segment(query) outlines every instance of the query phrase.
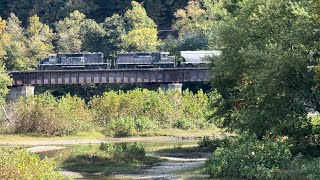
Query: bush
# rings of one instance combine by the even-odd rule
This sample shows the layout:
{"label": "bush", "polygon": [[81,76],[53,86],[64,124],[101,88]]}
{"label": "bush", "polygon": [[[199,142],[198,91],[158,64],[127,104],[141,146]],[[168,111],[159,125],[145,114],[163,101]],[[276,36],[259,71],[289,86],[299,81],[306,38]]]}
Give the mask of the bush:
{"label": "bush", "polygon": [[276,175],[274,179],[281,179],[279,180],[288,179],[296,179],[298,180],[303,179],[314,180],[319,179],[320,175],[320,158],[308,158],[304,159],[302,155],[297,155],[287,166],[287,168],[283,170]]}
{"label": "bush", "polygon": [[132,117],[126,117],[122,118],[113,120],[109,123],[108,128],[105,130],[111,135],[113,135],[117,137],[126,137],[135,135],[137,133],[135,121]]}
{"label": "bush", "polygon": [[131,145],[129,145],[124,143],[113,145],[115,144],[107,143],[101,143],[99,149],[110,154],[115,158],[113,159],[120,160],[129,161],[136,160],[140,160],[145,157],[146,153],[144,144],[142,143],[135,143]]}
{"label": "bush", "polygon": [[251,137],[247,135],[244,135],[235,140],[236,141],[228,146],[224,146],[217,148],[214,155],[207,161],[206,166],[208,172],[212,177],[217,178],[224,178],[229,177],[251,179],[273,179],[280,170],[285,168],[290,161],[292,156],[290,152],[288,143],[278,140],[268,140],[258,141],[255,137]]}
{"label": "bush", "polygon": [[54,167],[48,163],[47,159],[40,160],[39,156],[33,153],[29,152],[24,149],[16,148],[0,148],[0,179],[53,179],[57,180],[61,179],[65,179],[61,173],[54,171]]}
{"label": "bush", "polygon": [[159,125],[155,123],[157,122],[152,121],[149,117],[144,116],[140,117],[135,120],[136,128],[137,131],[142,132],[148,130],[154,130],[158,128],[159,126]]}
{"label": "bush", "polygon": [[188,120],[184,118],[183,119],[179,119],[173,124],[173,128],[176,128],[186,130],[194,128],[194,124]]}
{"label": "bush", "polygon": [[91,144],[78,144],[73,148],[72,155],[74,156],[78,156],[88,154],[89,152],[92,148]]}
{"label": "bush", "polygon": [[108,153],[114,153],[115,151],[115,146],[111,143],[104,143],[102,141],[99,147],[100,150]]}
{"label": "bush", "polygon": [[52,135],[58,135],[58,136],[74,134],[78,132],[91,130],[92,126],[92,116],[89,110],[86,106],[84,101],[77,97],[72,97],[69,95],[63,97],[59,100],[55,99],[52,95],[47,94],[43,94],[38,96],[21,98],[13,103],[11,106],[11,112],[10,114],[12,118],[15,132],[22,133],[42,133]]}
{"label": "bush", "polygon": [[211,140],[209,136],[204,136],[201,141],[198,142],[198,146],[201,148],[209,148],[209,149],[214,151],[219,147],[228,147],[231,143],[231,138],[227,138],[227,137],[220,139],[222,138],[212,138]]}

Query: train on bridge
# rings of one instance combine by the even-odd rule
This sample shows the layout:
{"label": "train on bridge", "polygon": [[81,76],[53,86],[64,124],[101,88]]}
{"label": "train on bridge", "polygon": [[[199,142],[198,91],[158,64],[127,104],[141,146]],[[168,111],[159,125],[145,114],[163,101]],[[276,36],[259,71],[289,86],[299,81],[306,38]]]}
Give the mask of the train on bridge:
{"label": "train on bridge", "polygon": [[138,52],[122,53],[118,53],[115,60],[109,60],[105,59],[103,53],[91,53],[87,52],[77,53],[53,53],[44,58],[39,61],[38,66],[38,70],[48,70],[71,69],[121,69],[144,68],[164,68],[187,67],[199,67],[203,66],[208,63],[205,59],[205,57],[210,56],[219,56],[222,52],[217,50],[213,50],[211,51],[181,51],[181,56],[183,57],[183,61],[178,61],[175,56],[169,56],[169,52]]}

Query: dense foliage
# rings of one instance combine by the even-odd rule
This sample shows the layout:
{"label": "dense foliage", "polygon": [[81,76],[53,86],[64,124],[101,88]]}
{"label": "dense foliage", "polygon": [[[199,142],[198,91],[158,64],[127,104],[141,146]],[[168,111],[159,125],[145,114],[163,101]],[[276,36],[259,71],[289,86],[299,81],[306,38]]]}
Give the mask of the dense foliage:
{"label": "dense foliage", "polygon": [[231,130],[248,131],[255,134],[259,137],[271,133],[275,135],[286,135],[296,138],[302,138],[311,133],[310,121],[307,117],[307,113],[311,111],[318,111],[319,96],[316,79],[318,75],[316,70],[319,62],[318,41],[319,33],[318,28],[320,23],[317,19],[315,3],[311,1],[288,1],[278,0],[258,1],[244,0],[237,3],[237,9],[226,16],[220,25],[219,32],[219,44],[223,52],[221,57],[212,61],[212,74],[213,84],[221,95],[221,100],[217,101],[221,107],[219,112],[222,117],[216,124]]}
{"label": "dense foliage", "polygon": [[209,109],[208,95],[204,94],[201,90],[196,95],[186,89],[182,94],[176,91],[168,91],[166,94],[161,91],[153,91],[137,89],[126,93],[121,91],[117,92],[107,92],[101,96],[94,97],[89,103],[91,107],[94,117],[96,123],[103,127],[107,127],[111,132],[118,131],[114,134],[132,135],[136,132],[157,128],[155,127],[166,128],[170,127],[183,129],[198,128],[203,128],[207,124],[205,120],[211,111]]}
{"label": "dense foliage", "polygon": [[37,155],[24,149],[16,148],[5,148],[1,147],[0,150],[0,179],[32,179],[36,180],[45,179],[52,179],[61,180],[65,179],[63,175],[59,172],[54,171],[54,167],[48,163],[47,159],[40,160],[40,157]]}
{"label": "dense foliage", "polygon": [[287,142],[280,140],[267,140],[260,141],[253,137],[246,135],[237,138],[233,143],[229,144],[224,144],[216,150],[214,154],[207,162],[207,170],[211,176],[215,178],[228,177],[234,177],[248,179],[274,179],[276,175],[281,171],[279,170],[285,169],[290,161],[292,156],[289,149],[289,145]]}
{"label": "dense foliage", "polygon": [[14,131],[20,133],[32,133],[32,132],[48,134],[49,135],[68,135],[90,130],[93,128],[92,117],[91,113],[86,106],[84,101],[77,97],[72,97],[68,95],[58,100],[51,95],[45,94],[34,97],[21,98],[15,102],[11,104],[10,117],[11,115],[11,123],[13,123]]}
{"label": "dense foliage", "polygon": [[157,130],[165,128],[189,129],[200,128],[208,128],[209,124],[205,119],[211,112],[209,105],[209,100],[216,94],[206,94],[201,91],[195,94],[187,90],[181,94],[177,91],[168,91],[166,94],[161,91],[152,91],[144,89],[138,89],[126,92],[121,91],[117,92],[112,91],[104,93],[102,96],[95,96],[86,104],[84,100],[76,96],[67,95],[57,98],[49,94],[43,94],[32,97],[21,98],[15,101],[10,104],[8,114],[15,133],[39,133],[58,136],[68,135],[95,130],[100,130],[109,136],[115,136],[122,137],[135,135],[150,130]]}

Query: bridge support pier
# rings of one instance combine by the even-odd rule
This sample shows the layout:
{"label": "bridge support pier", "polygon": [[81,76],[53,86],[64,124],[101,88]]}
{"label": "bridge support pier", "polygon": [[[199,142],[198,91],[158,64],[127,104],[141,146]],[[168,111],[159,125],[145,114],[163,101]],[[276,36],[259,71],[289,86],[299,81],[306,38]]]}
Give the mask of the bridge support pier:
{"label": "bridge support pier", "polygon": [[9,101],[13,101],[17,99],[21,96],[34,96],[34,86],[24,85],[26,86],[16,87],[11,87],[10,90],[9,94],[7,96],[7,100]]}
{"label": "bridge support pier", "polygon": [[162,83],[161,85],[160,83],[160,88],[163,92],[167,92],[168,90],[175,91],[179,91],[181,94],[182,90],[182,83],[178,83],[166,84]]}

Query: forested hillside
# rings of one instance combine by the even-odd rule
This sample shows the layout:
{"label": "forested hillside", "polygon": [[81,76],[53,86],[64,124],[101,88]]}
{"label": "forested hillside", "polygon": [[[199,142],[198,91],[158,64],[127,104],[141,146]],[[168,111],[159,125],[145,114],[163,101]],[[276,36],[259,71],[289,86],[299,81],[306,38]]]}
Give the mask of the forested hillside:
{"label": "forested hillside", "polygon": [[1,24],[0,35],[0,59],[2,63],[9,70],[24,70],[35,69],[38,60],[51,52],[78,52],[82,51],[99,52],[103,52],[106,58],[112,59],[117,52],[144,51],[168,51],[177,56],[181,50],[202,50],[215,48],[214,35],[210,29],[214,30],[217,24],[207,23],[208,18],[216,16],[210,12],[213,4],[215,4],[213,0],[197,1],[185,1],[161,0],[153,1],[149,0],[143,1],[103,1],[99,0],[91,1],[83,1],[65,0],[55,1],[51,0],[45,1],[23,0],[13,1],[3,0],[0,5],[0,20]]}
{"label": "forested hillside", "polygon": [[[82,0],[17,0],[13,1],[9,0],[2,0],[0,6],[0,15],[4,18],[9,17],[12,12],[16,14],[25,26],[27,23],[28,17],[36,15],[40,17],[40,21],[54,27],[55,22],[66,17],[75,10],[78,10],[86,15],[88,18],[93,19],[99,23],[103,22],[105,18],[111,16],[116,13],[117,14],[123,14],[129,9],[131,4],[131,0],[94,0],[90,1]],[[154,20],[157,25],[162,28],[170,28],[174,18],[173,14],[179,9],[187,5],[188,0],[137,0],[137,2],[142,3],[150,17]]]}

